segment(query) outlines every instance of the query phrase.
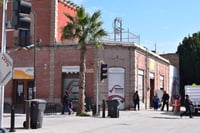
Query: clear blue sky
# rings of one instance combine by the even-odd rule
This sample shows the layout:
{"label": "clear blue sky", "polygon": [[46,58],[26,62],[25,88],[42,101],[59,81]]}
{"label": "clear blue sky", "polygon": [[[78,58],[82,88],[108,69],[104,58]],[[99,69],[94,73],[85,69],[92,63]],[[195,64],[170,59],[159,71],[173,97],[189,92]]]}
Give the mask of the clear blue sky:
{"label": "clear blue sky", "polygon": [[200,0],[122,0],[70,0],[79,6],[81,5],[91,14],[97,10],[101,10],[102,14],[102,20],[104,23],[103,28],[108,32],[113,32],[113,22],[116,17],[120,17],[122,20],[122,27],[124,30],[128,30],[133,33],[140,36],[140,45],[144,46],[151,50],[155,50],[155,45],[157,51],[159,54],[166,53],[171,53],[176,52],[178,44],[182,42],[183,38],[196,32],[200,32]]}

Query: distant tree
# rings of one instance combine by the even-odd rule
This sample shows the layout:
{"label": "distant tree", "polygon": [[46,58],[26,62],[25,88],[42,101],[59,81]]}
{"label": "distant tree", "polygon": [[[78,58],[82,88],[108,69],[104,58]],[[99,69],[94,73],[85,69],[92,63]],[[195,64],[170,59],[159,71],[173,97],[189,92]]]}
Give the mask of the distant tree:
{"label": "distant tree", "polygon": [[184,89],[184,85],[190,85],[193,83],[200,84],[200,32],[196,33],[195,33],[191,36],[185,37],[182,42],[182,43],[179,44],[177,52],[179,55],[180,70],[180,74],[181,88]]}
{"label": "distant tree", "polygon": [[84,101],[85,82],[86,78],[85,76],[86,68],[86,57],[87,45],[89,44],[93,44],[97,47],[102,47],[102,45],[99,40],[102,37],[107,35],[107,32],[103,29],[101,28],[103,23],[103,22],[99,20],[101,16],[101,12],[99,11],[94,12],[91,16],[87,13],[83,7],[79,7],[81,8],[77,8],[76,16],[74,17],[66,13],[65,14],[66,17],[68,18],[69,22],[67,22],[66,26],[62,27],[62,33],[61,40],[69,40],[69,39],[73,40],[78,41],[78,45],[80,50],[80,75],[79,80],[80,78],[79,87],[79,100],[77,112],[78,115],[83,113],[85,112]]}

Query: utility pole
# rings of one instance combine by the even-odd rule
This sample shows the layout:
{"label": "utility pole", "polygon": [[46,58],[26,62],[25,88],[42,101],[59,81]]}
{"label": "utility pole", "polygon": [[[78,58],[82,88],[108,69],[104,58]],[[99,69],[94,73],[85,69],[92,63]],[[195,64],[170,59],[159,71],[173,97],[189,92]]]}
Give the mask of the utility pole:
{"label": "utility pole", "polygon": [[[5,52],[6,54],[6,27],[7,11],[7,0],[3,0],[3,11],[2,26],[2,38],[1,51],[2,56]],[[1,83],[0,87],[1,91],[0,89],[1,93],[0,104],[1,104],[0,113],[0,128],[3,128],[3,117],[4,101],[4,91],[5,85]],[[0,64],[1,66],[3,65],[1,64]]]}
{"label": "utility pole", "polygon": [[12,77],[13,69],[13,61],[10,56],[6,53],[6,34],[7,28],[6,30],[7,20],[7,6],[8,0],[3,0],[3,4],[2,19],[2,41],[1,45],[0,62],[0,97],[1,95],[0,100],[0,128],[3,128],[3,120],[4,98],[4,92],[5,86]]}
{"label": "utility pole", "polygon": [[98,109],[99,99],[99,61],[97,61],[97,70],[96,75],[97,73],[96,78],[96,85],[97,83],[96,90],[96,114],[98,117],[99,114],[98,113],[99,107]]}
{"label": "utility pole", "polygon": [[148,55],[149,57],[148,52],[149,52],[147,48],[145,48],[146,50],[146,83],[145,96],[146,94],[145,98],[146,96],[145,101],[145,109],[147,109],[147,103],[148,99],[147,101],[148,95],[147,97],[148,93],[147,92],[149,88],[149,63],[148,59],[149,61]]}

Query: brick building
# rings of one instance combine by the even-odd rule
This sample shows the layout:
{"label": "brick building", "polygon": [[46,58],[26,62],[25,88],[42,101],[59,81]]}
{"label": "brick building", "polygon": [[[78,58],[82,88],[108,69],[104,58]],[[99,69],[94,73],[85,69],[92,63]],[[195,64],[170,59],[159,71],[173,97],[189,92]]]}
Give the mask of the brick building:
{"label": "brick building", "polygon": [[[67,21],[65,16],[63,15],[63,11],[75,15],[76,5],[67,0],[32,0],[33,11],[31,15],[33,23],[32,22],[31,29],[32,43],[34,44],[34,48],[27,50],[20,49],[16,44],[16,40],[18,39],[18,31],[11,32],[7,32],[7,52],[12,58],[14,63],[13,70],[13,78],[5,87],[5,101],[6,103],[15,105],[16,107],[23,108],[25,99],[40,98],[45,99],[49,102],[52,102],[60,105],[63,93],[66,89],[69,89],[70,95],[76,105],[78,98],[78,91],[80,54],[76,42],[61,42],[60,39],[61,33],[60,28],[65,25]],[[129,109],[132,105],[132,94],[138,89],[141,101],[141,106],[148,108],[152,106],[151,100],[154,93],[163,90],[169,91],[169,68],[170,62],[162,57],[135,43],[117,42],[103,41],[104,49],[97,49],[90,45],[89,44],[87,52],[86,75],[86,95],[95,105],[98,100],[99,105],[103,99],[119,99],[120,103],[119,109]],[[104,61],[108,66],[108,78],[103,82],[99,82],[99,62]],[[9,20],[12,12],[8,10],[8,20]],[[10,10],[10,4],[7,5]]]}
{"label": "brick building", "polygon": [[171,65],[176,66],[174,67],[179,68],[179,55],[176,53],[169,53],[165,54],[161,54],[160,56],[170,61]]}

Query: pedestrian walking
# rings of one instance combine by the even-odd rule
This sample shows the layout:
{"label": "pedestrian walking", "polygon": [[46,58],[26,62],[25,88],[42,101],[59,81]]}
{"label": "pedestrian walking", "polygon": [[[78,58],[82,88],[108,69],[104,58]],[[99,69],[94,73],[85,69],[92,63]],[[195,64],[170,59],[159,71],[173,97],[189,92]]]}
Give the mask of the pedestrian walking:
{"label": "pedestrian walking", "polygon": [[159,109],[160,100],[158,96],[157,97],[157,92],[153,97],[152,101],[153,99],[153,103],[154,111],[157,111],[158,107]]}
{"label": "pedestrian walking", "polygon": [[181,116],[188,115],[191,119],[192,117],[191,108],[193,105],[190,99],[189,100],[189,95],[186,95],[185,98],[185,108],[186,110],[182,113],[180,115],[181,119],[183,117]]}
{"label": "pedestrian walking", "polygon": [[69,116],[71,113],[69,103],[70,101],[68,92],[66,90],[64,97],[63,95],[62,104],[63,102],[62,114],[66,113],[65,112],[65,111],[68,112]]}
{"label": "pedestrian walking", "polygon": [[73,114],[74,113],[73,108],[74,108],[73,103],[73,102],[70,98],[69,100],[69,108],[70,114]]}
{"label": "pedestrian walking", "polygon": [[135,111],[137,106],[139,112],[140,109],[139,100],[139,98],[138,91],[136,91],[133,96],[134,109]]}
{"label": "pedestrian walking", "polygon": [[88,112],[92,109],[91,98],[89,98],[86,94],[85,97],[85,111]]}
{"label": "pedestrian walking", "polygon": [[167,92],[165,90],[162,97],[162,106],[161,111],[163,111],[166,104],[167,110],[168,112],[169,110],[169,94],[165,93]]}

